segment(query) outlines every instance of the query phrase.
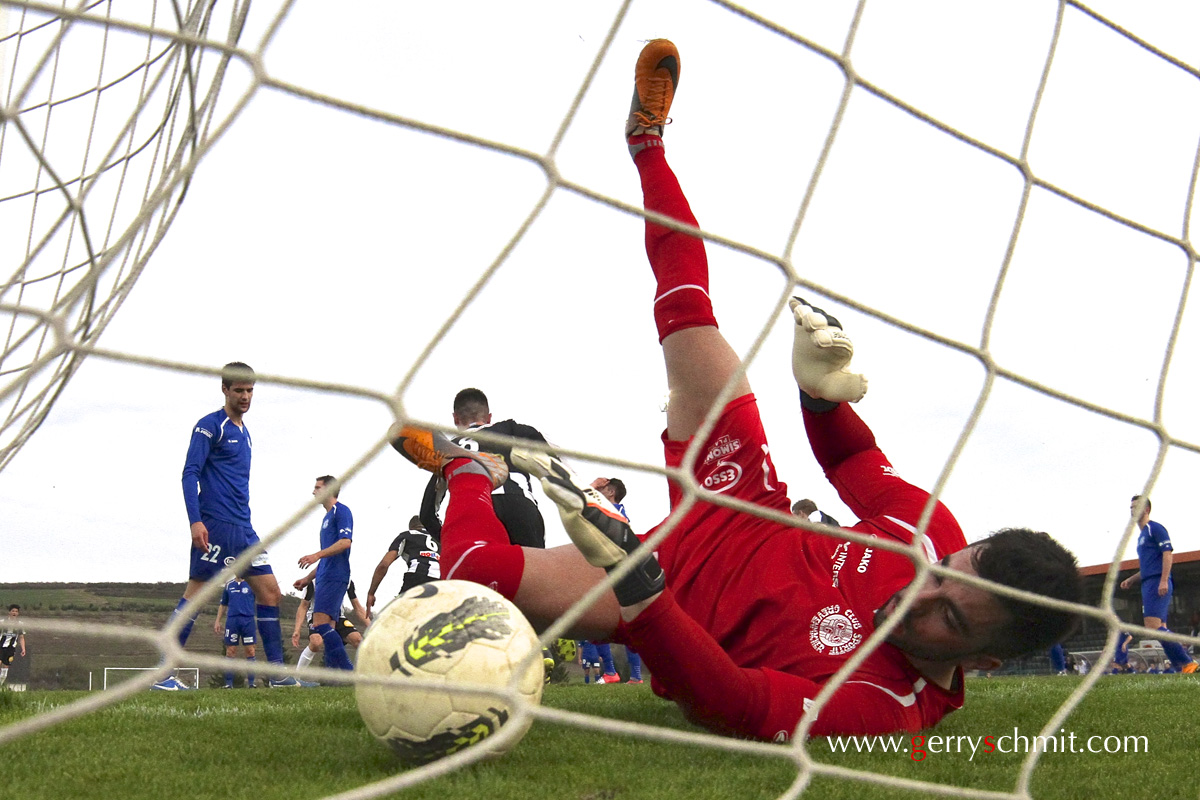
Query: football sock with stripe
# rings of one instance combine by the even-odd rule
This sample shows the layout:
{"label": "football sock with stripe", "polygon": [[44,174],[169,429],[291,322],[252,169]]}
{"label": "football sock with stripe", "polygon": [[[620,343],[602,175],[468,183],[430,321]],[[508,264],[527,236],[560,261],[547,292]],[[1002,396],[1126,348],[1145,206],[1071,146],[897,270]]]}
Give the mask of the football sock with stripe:
{"label": "football sock with stripe", "polygon": [[[196,620],[196,616],[192,616],[184,625],[180,630],[178,634],[178,640],[181,647],[185,647]],[[187,598],[181,598],[170,618],[169,622],[174,620],[180,613],[182,608],[187,602]]]}
{"label": "football sock with stripe", "polygon": [[320,635],[324,643],[326,666],[337,669],[352,670],[353,668],[341,639],[331,623],[325,623],[313,626],[313,631]]}
{"label": "football sock with stripe", "polygon": [[258,604],[256,608],[257,625],[260,637],[267,660],[271,663],[278,664],[284,664],[281,631],[278,607]]}
{"label": "football sock with stripe", "polygon": [[[1181,668],[1192,661],[1186,650],[1180,643],[1167,640],[1160,640],[1164,653],[1177,668]],[[1170,633],[1169,629],[1164,625],[1159,628],[1160,631]]]}
{"label": "football sock with stripe", "polygon": [[[708,292],[708,266],[703,239],[648,221],[646,221],[645,241],[648,259],[657,281],[654,315],[660,341],[670,334],[688,328],[717,325]],[[697,222],[677,179],[666,160],[662,146],[645,147],[633,160],[639,171],[646,209],[697,227]],[[648,140],[660,138],[652,135],[631,138]]]}

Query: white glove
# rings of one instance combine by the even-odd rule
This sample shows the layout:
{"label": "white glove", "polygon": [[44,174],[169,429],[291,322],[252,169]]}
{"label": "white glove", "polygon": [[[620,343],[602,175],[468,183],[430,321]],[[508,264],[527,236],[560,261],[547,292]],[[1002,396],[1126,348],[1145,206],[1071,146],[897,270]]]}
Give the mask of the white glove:
{"label": "white glove", "polygon": [[820,309],[809,305],[800,298],[793,297],[789,302],[796,324],[793,347],[793,374],[798,385],[809,396],[834,402],[859,402],[867,392],[867,380],[863,375],[850,372],[848,367],[854,350],[852,342],[842,329],[838,320]]}

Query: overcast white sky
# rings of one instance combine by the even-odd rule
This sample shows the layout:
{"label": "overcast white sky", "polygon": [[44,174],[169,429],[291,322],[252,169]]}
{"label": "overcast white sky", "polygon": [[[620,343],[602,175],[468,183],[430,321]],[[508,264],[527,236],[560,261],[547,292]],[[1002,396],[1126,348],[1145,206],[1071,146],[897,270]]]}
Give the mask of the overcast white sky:
{"label": "overcast white sky", "polygon": [[[928,489],[936,482],[985,383],[981,360],[827,299],[830,292],[971,348],[986,343],[998,366],[1120,414],[1151,419],[1169,336],[1191,266],[1185,249],[1033,188],[992,327],[983,327],[1025,190],[1021,170],[855,87],[792,252],[788,241],[846,83],[837,62],[712,3],[633,2],[553,158],[562,177],[622,203],[641,205],[637,177],[621,139],[634,61],[644,39],[670,36],[681,48],[682,78],[667,135],[668,154],[703,228],[793,262],[808,298],[836,311],[855,341],[871,390],[859,409],[902,476]],[[544,193],[548,176],[537,163],[261,87],[199,167],[179,217],[100,344],[112,350],[212,367],[237,359],[269,374],[393,393],[446,318],[502,250]],[[665,382],[650,309],[654,286],[642,247],[642,220],[560,187],[489,283],[420,368],[401,400],[416,418],[448,423],[453,393],[469,385],[487,391],[495,414],[536,425],[555,443],[604,458],[659,464]],[[546,155],[621,8],[618,3],[357,2],[333,14],[327,4],[296,4],[262,55],[271,78],[388,114]],[[0,475],[0,581],[183,581],[189,541],[179,478],[193,422],[221,405],[218,379],[91,358],[68,386],[43,426]],[[1032,175],[1169,238],[1185,237],[1185,211],[1200,134],[1200,84],[1190,75],[1069,7],[1027,157]],[[971,540],[1013,524],[1050,530],[1090,565],[1112,559],[1127,521],[1128,498],[1149,479],[1159,444],[1154,433],[998,379],[943,495]],[[1017,159],[1055,25],[1056,2],[867,2],[849,59],[860,78],[987,146]],[[315,475],[343,472],[374,445],[392,418],[385,404],[344,394],[262,383],[246,420],[255,441],[251,504],[258,533],[267,536],[307,502]],[[807,451],[789,364],[791,319],[771,312],[790,282],[775,262],[710,244],[714,305],[724,333],[744,353],[765,325],[771,333],[750,371],[780,474],[794,499],[808,496],[844,523],[853,522]],[[388,449],[342,490],[357,523],[351,565],[361,582],[416,509],[426,477]],[[1090,7],[1187,64],[1200,64],[1200,10],[1188,2],[1105,2]],[[1163,421],[1170,436],[1199,443],[1200,311],[1188,310],[1164,391]],[[817,46],[841,53],[856,6],[850,2],[753,2],[748,7]],[[1200,548],[1189,514],[1200,467],[1196,453],[1172,447],[1153,493],[1155,512],[1183,551]],[[649,472],[576,461],[584,475],[619,475],[631,486],[626,504],[639,530],[666,516],[666,484]],[[269,552],[284,586],[300,574],[295,559],[316,549],[318,516],[314,511]],[[234,64],[223,93],[223,115],[252,84],[246,66]],[[254,51],[277,8],[256,4],[242,46]],[[551,543],[566,541],[549,506]]]}

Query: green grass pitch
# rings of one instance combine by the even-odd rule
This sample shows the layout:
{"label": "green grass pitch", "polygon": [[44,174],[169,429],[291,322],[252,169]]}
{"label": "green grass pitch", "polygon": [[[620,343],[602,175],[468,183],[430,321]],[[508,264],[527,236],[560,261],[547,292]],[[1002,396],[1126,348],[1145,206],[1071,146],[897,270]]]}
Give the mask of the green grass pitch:
{"label": "green grass pitch", "polygon": [[[0,763],[6,795],[24,800],[79,798],[239,798],[295,800],[337,793],[395,774],[397,766],[389,751],[366,732],[357,715],[351,688],[322,688],[305,690],[205,690],[183,693],[146,693],[97,713],[0,746]],[[518,746],[507,755],[403,791],[403,798],[569,798],[573,800],[754,799],[779,797],[797,778],[798,768],[788,757],[766,758],[687,744],[662,743],[538,721]],[[1062,739],[1074,732],[1079,747],[1092,736],[1138,737],[1140,753],[1048,753],[1040,760],[1031,785],[1036,800],[1120,797],[1195,798],[1196,708],[1200,707],[1200,678],[1169,676],[1104,677],[1066,721]],[[911,752],[862,752],[832,753],[828,739],[811,740],[808,750],[818,762],[904,778],[1000,792],[1014,789],[1024,754],[977,751],[972,758],[969,739],[1019,734],[1033,737],[1078,684],[1079,678],[971,679],[966,707],[926,734],[924,761],[913,761]],[[545,705],[577,712],[692,731],[674,706],[654,697],[647,686],[597,686],[575,684],[547,686]],[[917,798],[930,796],[926,791],[892,789],[837,777],[816,776],[803,794],[803,798]],[[6,725],[81,696],[78,692],[4,693],[0,693],[0,724]],[[911,746],[911,737],[895,737],[898,747]]]}

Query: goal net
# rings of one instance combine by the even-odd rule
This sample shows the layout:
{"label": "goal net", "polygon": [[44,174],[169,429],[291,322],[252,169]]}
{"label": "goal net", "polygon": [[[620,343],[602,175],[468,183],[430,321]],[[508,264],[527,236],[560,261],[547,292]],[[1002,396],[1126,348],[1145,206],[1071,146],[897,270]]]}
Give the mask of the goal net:
{"label": "goal net", "polygon": [[[784,303],[794,293],[834,310],[859,347],[855,366],[872,380],[862,411],[902,475],[946,501],[971,541],[1009,524],[1050,531],[1088,564],[1115,564],[1094,604],[1081,609],[1111,658],[1118,631],[1138,618],[1117,590],[1117,562],[1132,554],[1128,496],[1151,492],[1157,508],[1188,509],[1200,438],[1192,405],[1200,355],[1190,298],[1200,113],[1194,10],[1182,3],[1152,12],[1114,3],[607,3],[529,5],[364,3],[332,14],[320,5],[102,3],[72,7],[4,0],[0,150],[0,318],[7,332],[0,363],[0,490],[29,498],[52,476],[90,501],[62,511],[130,534],[89,510],[105,499],[64,453],[101,452],[120,475],[117,435],[137,433],[142,519],[128,522],[144,546],[110,569],[177,580],[187,545],[177,496],[183,427],[220,402],[215,373],[228,360],[248,361],[260,374],[249,425],[256,433],[254,519],[280,575],[315,543],[313,505],[304,505],[314,475],[337,474],[368,544],[356,537],[356,576],[417,510],[425,478],[385,451],[381,435],[395,418],[447,428],[452,395],[470,384],[487,390],[494,413],[535,424],[583,470],[624,478],[634,527],[643,531],[668,515],[661,458],[662,361],[649,311],[654,284],[644,260],[640,192],[621,136],[633,63],[644,39],[667,36],[681,47],[682,78],[665,144],[707,238],[714,304],[723,332],[747,363],[782,481],[844,522],[851,521],[805,446],[788,362],[792,328]],[[791,796],[821,776],[948,794],[1025,797],[1042,753],[1030,752],[1003,793],[951,787],[820,763],[802,738],[788,746],[800,774]],[[604,729],[777,757],[770,746],[595,720]],[[0,743],[120,699],[119,690],[0,730]],[[437,764],[351,791],[353,797],[379,796],[439,774]],[[1056,732],[1100,678],[1095,670],[1043,724]],[[538,724],[576,723],[551,708],[535,708]],[[180,661],[169,630],[154,641],[172,663]],[[552,545],[565,540],[546,502]],[[725,503],[692,481],[685,494]],[[30,634],[71,624],[29,621]]]}

